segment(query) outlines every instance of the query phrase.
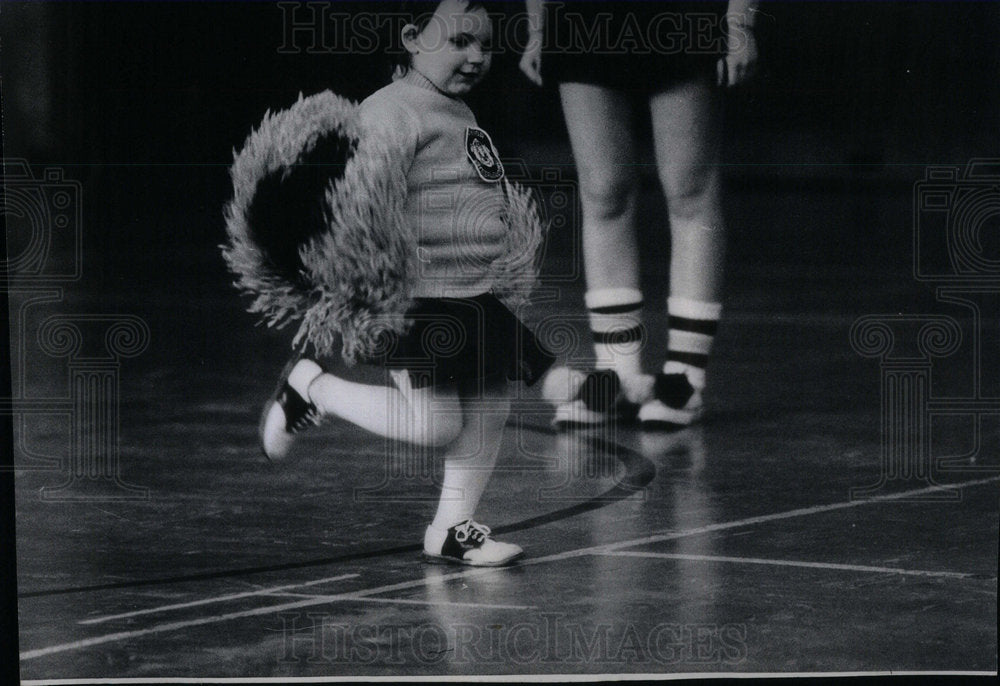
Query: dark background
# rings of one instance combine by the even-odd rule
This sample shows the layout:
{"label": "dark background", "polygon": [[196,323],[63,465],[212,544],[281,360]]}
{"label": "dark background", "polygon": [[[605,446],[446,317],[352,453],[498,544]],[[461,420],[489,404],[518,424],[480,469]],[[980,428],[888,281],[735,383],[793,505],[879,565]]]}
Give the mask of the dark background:
{"label": "dark background", "polygon": [[[363,56],[341,52],[343,20],[321,16],[368,10],[393,10],[397,3],[322,2],[284,9],[273,3],[103,2],[5,3],[1,12],[4,50],[5,141],[9,154],[33,155],[38,162],[71,163],[218,164],[268,107],[286,107],[299,92],[311,93],[326,88],[360,99],[376,88],[385,76],[380,50]],[[996,81],[1000,68],[1000,9],[990,2],[763,2],[757,31],[764,59],[764,76],[740,100],[736,117],[750,132],[776,134],[790,129],[877,136],[905,128],[931,151],[942,146],[941,137],[956,148],[975,141],[975,133],[996,129],[1000,109]],[[512,46],[501,44],[493,75],[473,100],[480,120],[500,136],[544,140],[562,133],[554,90],[536,91],[518,77]],[[328,28],[315,54],[278,52],[289,39],[283,23],[287,15]],[[508,15],[521,10],[521,3],[491,3],[491,10]],[[304,47],[309,38],[300,33],[292,38],[292,47]]]}
{"label": "dark background", "polygon": [[[233,154],[267,109],[287,108],[298,95],[328,88],[359,100],[387,81],[384,53],[353,54],[342,49],[344,20],[322,17],[367,11],[394,11],[397,3],[277,3],[102,2],[5,2],[0,10],[0,37],[2,41],[4,156],[25,158],[32,166],[61,166],[66,178],[82,181],[85,282],[105,292],[129,286],[121,270],[164,271],[168,259],[203,259],[217,281],[186,280],[192,298],[226,280],[215,248],[223,239],[222,208],[230,192],[226,173]],[[853,193],[893,182],[902,194],[924,176],[926,165],[963,165],[972,157],[998,157],[1000,49],[1000,4],[984,2],[763,2],[757,24],[762,67],[755,83],[726,93],[726,172],[733,190],[806,183]],[[553,165],[572,178],[573,168],[554,83],[538,90],[519,74],[517,52],[499,40],[493,71],[469,103],[505,157],[520,157],[533,166]],[[316,52],[308,53],[309,34],[286,34],[287,17],[327,32]],[[812,230],[808,221],[773,228],[777,241]],[[523,3],[491,3],[491,10],[508,16],[523,11]],[[21,248],[16,227],[7,236],[12,256]],[[890,238],[907,244],[908,236]]]}
{"label": "dark background", "polygon": [[[91,183],[106,175],[127,186],[126,196],[147,203],[174,202],[176,191],[156,185],[148,176],[156,166],[179,165],[200,178],[198,167],[209,166],[215,179],[265,109],[286,107],[297,95],[329,88],[359,100],[383,83],[385,75],[382,55],[335,54],[339,38],[325,37],[319,53],[282,54],[285,16],[293,11],[297,21],[309,21],[309,12],[339,13],[394,8],[395,3],[317,3],[318,8],[283,9],[272,3],[104,2],[4,3],[0,16],[3,43],[4,155],[26,157],[31,163],[77,166],[76,176]],[[999,120],[1000,8],[993,2],[763,2],[757,32],[763,59],[761,77],[750,87],[729,95],[729,162],[793,165],[962,163],[968,157],[995,154]],[[518,74],[516,54],[502,44],[492,75],[471,103],[484,127],[493,132],[503,152],[565,143],[555,87],[537,90]],[[521,3],[494,3],[494,10],[509,14],[523,9]],[[201,201],[210,190],[195,184],[183,190]],[[123,178],[117,174],[123,164],[131,168]],[[294,46],[308,41],[299,34]]]}

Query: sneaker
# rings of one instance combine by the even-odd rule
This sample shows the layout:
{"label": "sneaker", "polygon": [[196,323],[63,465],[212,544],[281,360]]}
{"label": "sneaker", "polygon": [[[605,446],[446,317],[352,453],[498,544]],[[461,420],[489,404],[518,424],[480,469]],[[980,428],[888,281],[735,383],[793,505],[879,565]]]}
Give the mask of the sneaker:
{"label": "sneaker", "polygon": [[495,541],[490,537],[491,531],[489,527],[477,523],[470,519],[460,523],[446,530],[428,526],[424,540],[424,556],[427,561],[441,564],[445,563],[487,567],[497,567],[509,564],[523,555],[523,550],[517,545]]}
{"label": "sneaker", "polygon": [[702,418],[704,410],[701,389],[692,384],[687,374],[679,372],[677,373],[661,373],[656,375],[653,390],[653,399],[643,404],[639,410],[638,419],[643,429],[677,430],[694,424]]}
{"label": "sneaker", "polygon": [[317,408],[308,398],[308,388],[312,381],[324,371],[322,367],[314,361],[307,358],[293,358],[283,369],[275,392],[264,406],[259,426],[260,445],[263,453],[269,460],[276,461],[286,457],[294,441],[295,435],[306,428],[319,424],[322,417]]}
{"label": "sneaker", "polygon": [[607,423],[615,419],[630,421],[634,419],[639,405],[632,401],[632,385],[641,384],[641,379],[623,381],[614,370],[603,369],[590,371],[572,400],[556,404],[554,417],[552,423],[558,428],[566,428],[596,426]]}

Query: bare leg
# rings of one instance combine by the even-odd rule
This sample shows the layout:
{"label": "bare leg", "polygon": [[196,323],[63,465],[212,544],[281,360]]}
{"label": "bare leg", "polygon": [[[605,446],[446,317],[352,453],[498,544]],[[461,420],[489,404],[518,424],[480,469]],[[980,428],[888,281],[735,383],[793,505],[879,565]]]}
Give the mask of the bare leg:
{"label": "bare leg", "polygon": [[[587,286],[586,300],[593,337],[596,369],[613,369],[621,379],[627,395],[637,395],[641,373],[641,353],[643,341],[641,314],[643,301],[640,289],[638,254],[635,228],[640,179],[636,166],[633,115],[633,107],[627,95],[614,90],[588,84],[564,83],[560,87],[563,108],[578,172],[583,216],[582,236]],[[592,420],[601,420],[600,416],[583,413]]]}
{"label": "bare leg", "polygon": [[579,177],[583,217],[583,246],[588,289],[639,288],[638,257],[634,226],[638,194],[638,175],[636,167],[634,135],[632,128],[632,108],[624,94],[598,86],[576,83],[560,84],[561,101]]}
{"label": "bare leg", "polygon": [[325,372],[314,379],[308,389],[309,398],[323,414],[334,415],[371,432],[397,440],[428,446],[444,446],[456,440],[463,428],[463,418],[457,389],[453,386],[413,389],[406,371],[393,371],[392,375],[397,387],[367,385],[349,381]]}
{"label": "bare leg", "polygon": [[721,181],[719,163],[719,138],[720,114],[717,99],[712,86],[707,80],[693,80],[651,97],[650,104],[658,171],[668,205],[671,242],[670,295],[697,301],[718,302],[721,298],[725,245],[725,230],[721,202]]}
{"label": "bare leg", "polygon": [[705,385],[705,371],[720,314],[725,250],[725,230],[721,202],[721,176],[718,162],[720,113],[714,90],[708,78],[684,82],[652,97],[650,103],[658,171],[668,205],[671,245],[669,313],[670,328],[666,361],[661,369],[665,376],[656,384],[655,399],[643,405],[638,416],[644,425],[686,426],[699,420],[703,412],[702,391]]}

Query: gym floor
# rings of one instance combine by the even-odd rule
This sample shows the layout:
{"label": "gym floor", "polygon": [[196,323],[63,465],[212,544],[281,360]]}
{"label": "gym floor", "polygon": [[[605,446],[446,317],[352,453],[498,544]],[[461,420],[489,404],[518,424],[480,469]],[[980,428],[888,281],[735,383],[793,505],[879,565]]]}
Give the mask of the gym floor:
{"label": "gym floor", "polygon": [[[198,245],[87,244],[83,279],[46,303],[12,292],[26,397],[67,397],[72,361],[44,352],[34,334],[53,313],[109,313],[133,315],[148,327],[149,347],[110,366],[117,395],[117,482],[67,481],[72,409],[36,407],[18,418],[16,492],[21,675],[23,679],[608,674],[996,671],[1000,374],[984,351],[995,350],[999,293],[984,288],[946,297],[932,281],[917,279],[913,266],[914,186],[923,168],[902,171],[900,182],[831,177],[808,182],[761,178],[731,182],[727,202],[732,236],[724,313],[709,370],[708,417],[702,425],[679,432],[642,432],[625,423],[582,431],[556,432],[537,388],[519,389],[498,466],[477,515],[502,539],[521,544],[527,556],[514,567],[488,570],[428,565],[418,555],[424,528],[433,514],[441,468],[434,455],[392,445],[336,420],[304,435],[287,464],[268,464],[257,448],[257,415],[288,355],[290,334],[257,327],[230,285],[214,243],[221,242],[220,208],[192,208],[158,218],[165,235],[175,222],[197,222],[211,239]],[[528,317],[571,362],[587,362],[575,212],[558,186],[541,189],[555,224],[544,262],[545,287]],[[650,370],[666,345],[663,273],[668,251],[655,240],[662,207],[650,183],[642,205]],[[899,349],[877,357],[880,334],[851,329],[863,316],[893,330]],[[936,342],[924,340],[923,324],[944,321]],[[381,371],[356,369],[349,373],[381,383]],[[908,373],[924,394],[895,385]],[[125,223],[107,234],[128,236]]]}

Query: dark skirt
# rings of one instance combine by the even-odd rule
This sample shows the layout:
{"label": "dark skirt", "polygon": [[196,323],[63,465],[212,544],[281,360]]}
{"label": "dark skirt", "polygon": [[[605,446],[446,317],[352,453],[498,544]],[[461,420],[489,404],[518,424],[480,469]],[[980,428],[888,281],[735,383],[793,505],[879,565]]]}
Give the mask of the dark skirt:
{"label": "dark skirt", "polygon": [[724,27],[726,2],[638,2],[560,2],[548,4],[543,77],[557,83],[573,82],[590,84],[648,95],[696,77],[713,77],[717,60],[725,53]]}
{"label": "dark skirt", "polygon": [[390,369],[407,369],[414,389],[466,381],[495,380],[523,381],[528,385],[535,383],[555,361],[554,356],[542,346],[533,333],[504,304],[489,292],[472,298],[417,298],[415,306],[406,314],[412,325],[407,334],[395,337],[387,343],[387,354],[374,361]]}

